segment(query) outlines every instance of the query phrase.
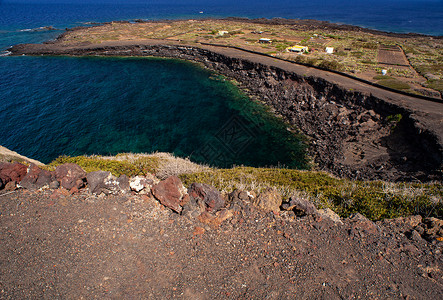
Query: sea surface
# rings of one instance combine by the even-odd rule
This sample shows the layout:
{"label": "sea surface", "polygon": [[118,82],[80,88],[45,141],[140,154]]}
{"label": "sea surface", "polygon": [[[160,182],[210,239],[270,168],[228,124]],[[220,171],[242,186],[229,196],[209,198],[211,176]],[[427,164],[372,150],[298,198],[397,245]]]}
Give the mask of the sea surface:
{"label": "sea surface", "polygon": [[92,22],[142,19],[146,20],[238,16],[245,17],[275,17],[324,20],[395,32],[414,32],[432,35],[443,35],[443,1],[422,0],[418,1],[397,0],[385,1],[344,1],[330,0],[295,1],[283,0],[278,2],[241,0],[215,1],[204,0],[176,1],[116,1],[78,1],[74,4],[67,0],[6,1],[0,0],[0,87],[0,145],[46,163],[61,155],[101,154],[105,155],[123,152],[144,152],[165,151],[197,161],[223,167],[234,165],[267,166],[283,165],[294,168],[306,168],[305,149],[302,141],[288,130],[286,125],[276,118],[261,105],[250,101],[237,87],[224,78],[207,71],[192,63],[169,59],[127,58],[13,57],[7,56],[9,46],[20,43],[39,43],[56,38],[66,27],[87,26]]}

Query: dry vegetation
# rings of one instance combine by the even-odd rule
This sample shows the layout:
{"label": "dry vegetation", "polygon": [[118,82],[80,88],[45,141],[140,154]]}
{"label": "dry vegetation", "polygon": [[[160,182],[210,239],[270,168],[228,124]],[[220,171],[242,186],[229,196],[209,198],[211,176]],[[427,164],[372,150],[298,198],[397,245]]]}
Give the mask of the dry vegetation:
{"label": "dry vegetation", "polygon": [[[364,32],[331,29],[326,27],[322,29],[310,30],[292,25],[275,25],[225,20],[183,20],[175,21],[136,23],[115,22],[95,27],[86,28],[70,32],[60,41],[65,44],[88,43],[100,43],[106,41],[156,39],[166,39],[191,44],[204,42],[239,47],[272,55],[287,59],[341,71],[375,82],[379,82],[383,85],[408,91],[414,93],[438,96],[435,91],[443,92],[443,40],[431,37],[394,37]],[[304,54],[291,53],[287,52],[286,48],[295,45],[309,46],[309,52]],[[272,44],[261,44],[257,41],[261,38],[268,38],[272,40]],[[334,53],[328,55],[325,51],[325,47],[334,47]],[[387,70],[388,82],[380,74],[383,69]],[[396,47],[400,52],[385,51],[391,47]],[[380,48],[385,49],[380,57]]]}
{"label": "dry vegetation", "polygon": [[345,218],[352,213],[359,212],[373,220],[377,220],[417,214],[440,217],[443,215],[443,186],[439,183],[391,183],[378,181],[370,182],[355,181],[337,178],[327,173],[322,172],[277,168],[234,167],[229,169],[218,169],[196,164],[186,159],[179,158],[167,153],[141,154],[130,154],[126,153],[111,157],[96,156],[60,157],[50,164],[51,168],[64,163],[77,163],[87,172],[99,170],[109,171],[117,176],[124,174],[131,176],[154,173],[160,180],[172,175],[179,176],[186,187],[195,182],[211,184],[224,193],[229,193],[236,189],[244,190],[256,195],[269,187],[277,189],[285,200],[294,195],[308,199],[321,208],[330,208]]}

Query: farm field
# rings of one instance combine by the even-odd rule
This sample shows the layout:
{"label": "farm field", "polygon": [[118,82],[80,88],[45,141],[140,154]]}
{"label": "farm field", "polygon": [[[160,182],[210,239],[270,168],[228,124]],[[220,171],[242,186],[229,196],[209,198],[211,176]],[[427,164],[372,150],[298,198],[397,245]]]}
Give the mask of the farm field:
{"label": "farm field", "polygon": [[[200,20],[156,21],[152,22],[142,21],[132,22],[113,22],[94,27],[82,28],[67,32],[60,40],[67,45],[83,43],[93,44],[107,41],[122,40],[166,39],[188,44],[207,43],[240,47],[247,50],[255,51],[294,61],[344,72],[357,77],[411,93],[440,98],[443,91],[443,38],[410,34],[393,34],[359,28],[354,26],[340,25],[317,21],[268,20],[264,19],[253,20],[245,19],[208,19]],[[300,53],[289,52],[288,48],[294,46],[304,46],[308,48],[308,52]],[[327,47],[332,49],[332,53],[325,52]]]}

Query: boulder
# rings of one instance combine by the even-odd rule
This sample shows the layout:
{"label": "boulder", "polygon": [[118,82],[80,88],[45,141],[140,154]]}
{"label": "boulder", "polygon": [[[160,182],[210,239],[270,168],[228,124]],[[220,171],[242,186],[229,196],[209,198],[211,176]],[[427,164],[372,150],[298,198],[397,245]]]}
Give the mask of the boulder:
{"label": "boulder", "polygon": [[151,191],[154,197],[163,205],[169,208],[178,213],[182,212],[182,208],[180,202],[184,194],[183,186],[181,180],[176,176],[171,176],[166,179],[153,186]]}
{"label": "boulder", "polygon": [[107,171],[97,171],[93,172],[89,172],[86,176],[90,193],[99,195],[99,194],[103,193],[107,195],[112,194],[124,193],[130,191],[129,179],[126,175],[122,175],[118,178]]}
{"label": "boulder", "polygon": [[17,181],[8,181],[10,182],[6,183],[5,188],[6,191],[13,191],[17,189],[16,182]]}
{"label": "boulder", "polygon": [[257,207],[267,212],[276,212],[280,211],[280,207],[282,204],[282,198],[281,196],[275,188],[267,188],[264,192],[260,193],[256,198],[252,199],[252,204]]}
{"label": "boulder", "polygon": [[425,218],[423,222],[425,226],[424,237],[429,240],[432,240],[438,238],[443,237],[443,220],[433,217],[428,217],[430,218]]}
{"label": "boulder", "polygon": [[193,183],[188,190],[188,192],[191,198],[198,202],[202,202],[206,206],[206,210],[211,212],[215,212],[223,208],[225,204],[225,200],[221,196],[220,192],[214,187],[206,184],[198,183]]}
{"label": "boulder", "polygon": [[244,201],[249,201],[255,198],[256,197],[253,193],[236,189],[237,190],[235,190],[229,194],[229,201],[232,202],[239,201],[237,200]]}
{"label": "boulder", "polygon": [[282,204],[282,208],[286,210],[292,210],[298,215],[304,216],[305,215],[313,215],[318,213],[317,209],[314,204],[310,201],[301,197],[294,196],[290,196],[289,203]]}
{"label": "boulder", "polygon": [[52,173],[49,171],[40,169],[37,165],[33,164],[31,164],[28,169],[27,172],[26,176],[20,181],[20,186],[31,190],[40,188],[46,185],[49,185],[52,180]]}
{"label": "boulder", "polygon": [[372,234],[378,233],[379,229],[377,225],[373,222],[364,216],[359,213],[353,213],[348,219],[349,223],[350,222],[351,226],[354,230],[366,232]]}
{"label": "boulder", "polygon": [[145,194],[149,192],[151,188],[151,187],[154,183],[152,179],[147,179],[146,177],[138,176],[137,176],[130,179],[129,183],[131,190],[132,190],[138,193],[143,193]]}
{"label": "boulder", "polygon": [[26,176],[27,172],[27,166],[24,165],[19,163],[11,163],[4,162],[0,163],[0,178],[4,185],[11,181],[19,182]]}
{"label": "boulder", "polygon": [[330,209],[328,208],[324,209],[321,209],[317,210],[317,215],[325,219],[327,219],[332,221],[337,224],[343,224],[343,223],[339,215]]}
{"label": "boulder", "polygon": [[56,180],[54,180],[50,182],[49,187],[50,189],[55,190],[59,188],[60,187],[60,183]]}
{"label": "boulder", "polygon": [[84,181],[86,178],[86,173],[81,167],[76,164],[72,163],[69,163],[58,166],[55,171],[55,175],[56,179],[60,182],[60,186],[68,190],[72,189],[73,187],[82,188],[84,185]]}

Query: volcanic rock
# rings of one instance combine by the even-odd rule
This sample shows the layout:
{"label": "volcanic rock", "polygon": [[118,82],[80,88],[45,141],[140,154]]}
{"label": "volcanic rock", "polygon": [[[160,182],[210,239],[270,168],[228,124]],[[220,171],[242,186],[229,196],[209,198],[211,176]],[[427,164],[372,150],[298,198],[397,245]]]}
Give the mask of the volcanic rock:
{"label": "volcanic rock", "polygon": [[52,180],[52,173],[49,171],[40,169],[37,165],[33,164],[31,164],[28,169],[28,171],[26,175],[20,182],[20,186],[21,186],[27,189],[37,189],[42,187],[46,185],[49,185]]}
{"label": "volcanic rock", "polygon": [[317,210],[317,215],[325,219],[328,219],[338,224],[343,224],[343,223],[339,215],[333,211],[329,208],[325,208],[327,209],[321,209]]}
{"label": "volcanic rock", "polygon": [[286,210],[294,210],[295,213],[302,216],[305,215],[313,215],[318,213],[317,209],[313,203],[308,200],[301,197],[293,196],[291,196],[289,200],[290,200],[289,203],[285,203],[282,207]]}
{"label": "volcanic rock", "polygon": [[99,195],[99,194],[103,193],[107,195],[112,194],[124,193],[130,191],[129,182],[129,178],[125,175],[123,175],[118,178],[110,173],[109,171],[94,171],[96,172],[91,172],[86,175],[90,193]]}
{"label": "volcanic rock", "polygon": [[347,219],[350,221],[352,229],[363,232],[374,234],[378,233],[379,229],[377,225],[367,218],[359,213],[354,213]]}
{"label": "volcanic rock", "polygon": [[182,192],[183,186],[181,180],[176,176],[171,176],[166,179],[153,186],[151,191],[155,198],[163,205],[169,208],[178,213],[182,212],[182,207],[180,206],[180,202],[184,193]]}
{"label": "volcanic rock", "polygon": [[2,162],[4,163],[0,163],[0,179],[2,180],[3,184],[7,184],[8,182],[13,181],[19,182],[26,176],[27,172],[27,168],[25,165],[18,163],[12,163]]}
{"label": "volcanic rock", "polygon": [[145,178],[147,177],[137,176],[130,179],[129,183],[131,190],[132,190],[138,193],[143,193],[145,194],[149,192],[152,185],[153,185],[153,181],[150,179]]}
{"label": "volcanic rock", "polygon": [[6,183],[5,188],[6,191],[13,191],[17,189],[16,182],[17,181],[8,181],[10,182]]}
{"label": "volcanic rock", "polygon": [[221,197],[220,193],[217,189],[212,186],[202,183],[192,183],[188,191],[191,198],[198,202],[203,202],[205,205],[207,210],[211,212],[215,212],[221,209],[225,204],[225,200]]}
{"label": "volcanic rock", "polygon": [[72,189],[74,186],[81,189],[84,185],[84,179],[86,179],[86,173],[81,167],[76,164],[72,163],[68,163],[56,167],[55,174],[56,178],[60,183],[62,187],[68,190]]}
{"label": "volcanic rock", "polygon": [[256,198],[252,200],[252,204],[261,209],[267,212],[278,212],[280,209],[281,204],[282,206],[282,198],[281,196],[276,189],[272,188],[268,188],[263,192],[259,194]]}

